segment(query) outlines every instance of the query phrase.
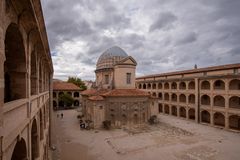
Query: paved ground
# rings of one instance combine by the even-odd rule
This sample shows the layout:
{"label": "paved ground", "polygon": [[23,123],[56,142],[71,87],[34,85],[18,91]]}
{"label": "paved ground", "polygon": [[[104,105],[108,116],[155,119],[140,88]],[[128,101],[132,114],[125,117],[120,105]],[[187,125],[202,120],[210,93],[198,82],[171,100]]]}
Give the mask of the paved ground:
{"label": "paved ground", "polygon": [[[240,160],[240,134],[223,130],[221,129],[199,124],[174,117],[161,115],[159,116],[160,120],[160,124],[155,126],[147,126],[137,127],[130,130],[117,129],[109,131],[99,130],[92,130],[88,131],[84,130],[80,130],[77,118],[77,111],[73,110],[68,110],[60,112],[60,111],[54,113],[54,145],[58,148],[53,153],[53,160],[135,160]],[[59,116],[57,119],[57,113],[65,113],[62,120]]]}

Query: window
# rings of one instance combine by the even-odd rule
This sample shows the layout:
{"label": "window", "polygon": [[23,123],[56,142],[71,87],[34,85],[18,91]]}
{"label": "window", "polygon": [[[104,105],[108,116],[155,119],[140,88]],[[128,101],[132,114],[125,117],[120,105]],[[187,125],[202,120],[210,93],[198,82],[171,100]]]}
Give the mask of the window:
{"label": "window", "polygon": [[109,84],[109,75],[105,75],[105,84]]}
{"label": "window", "polygon": [[127,78],[126,76],[127,79],[126,80],[127,84],[131,84],[131,73],[127,73]]}

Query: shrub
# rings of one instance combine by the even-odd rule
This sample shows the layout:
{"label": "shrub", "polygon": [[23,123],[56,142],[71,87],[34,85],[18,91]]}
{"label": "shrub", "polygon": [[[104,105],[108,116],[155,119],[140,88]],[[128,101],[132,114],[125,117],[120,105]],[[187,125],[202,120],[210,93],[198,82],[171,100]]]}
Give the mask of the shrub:
{"label": "shrub", "polygon": [[155,115],[153,115],[149,118],[148,123],[151,125],[155,124],[159,121],[157,121],[157,116]]}

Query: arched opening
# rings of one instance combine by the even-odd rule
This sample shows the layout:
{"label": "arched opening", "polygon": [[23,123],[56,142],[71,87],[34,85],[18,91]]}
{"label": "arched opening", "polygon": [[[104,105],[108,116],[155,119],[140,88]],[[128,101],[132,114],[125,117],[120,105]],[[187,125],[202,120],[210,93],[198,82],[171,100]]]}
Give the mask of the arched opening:
{"label": "arched opening", "polygon": [[154,91],[152,94],[153,97],[156,97],[156,93]]}
{"label": "arched opening", "polygon": [[201,89],[204,90],[210,90],[210,83],[207,81],[203,81],[201,84]]}
{"label": "arched opening", "polygon": [[183,94],[182,93],[179,97],[179,101],[182,103],[186,103],[186,96]]}
{"label": "arched opening", "polygon": [[195,88],[195,83],[196,82],[193,81],[189,82],[188,87],[189,90],[194,90]]}
{"label": "arched opening", "polygon": [[57,102],[55,101],[53,101],[53,109],[56,110],[57,108]]}
{"label": "arched opening", "polygon": [[146,84],[143,84],[143,89],[146,89]]}
{"label": "arched opening", "polygon": [[26,79],[27,67],[26,63],[25,50],[22,36],[20,31],[17,25],[15,24],[10,24],[7,29],[5,39],[5,55],[6,59],[4,63],[4,102],[7,102],[23,98],[25,98],[27,93],[26,90]]}
{"label": "arched opening", "polygon": [[169,101],[169,94],[167,93],[164,94],[164,99],[165,101]]}
{"label": "arched opening", "polygon": [[42,93],[43,91],[43,87],[42,80],[43,76],[42,69],[42,65],[40,62],[39,67],[39,93]]}
{"label": "arched opening", "polygon": [[236,79],[232,80],[231,80],[229,84],[229,89],[232,90],[240,90],[240,80]]}
{"label": "arched opening", "polygon": [[147,89],[151,89],[151,84],[150,83],[147,85]]}
{"label": "arched opening", "polygon": [[210,113],[207,111],[205,110],[201,112],[201,122],[208,123],[210,123]]}
{"label": "arched opening", "polygon": [[190,94],[188,98],[189,103],[191,104],[195,104],[195,95],[194,94]]}
{"label": "arched opening", "polygon": [[56,98],[56,92],[53,92],[53,98]]}
{"label": "arched opening", "polygon": [[158,97],[161,101],[162,99],[162,93],[159,92],[158,95]]}
{"label": "arched opening", "polygon": [[186,118],[186,109],[184,107],[180,107],[180,117]]}
{"label": "arched opening", "polygon": [[58,105],[59,109],[63,109],[64,107],[64,101],[59,101]]}
{"label": "arched opening", "polygon": [[240,131],[240,116],[236,115],[231,115],[229,118],[229,127],[232,129]]}
{"label": "arched opening", "polygon": [[162,83],[158,83],[158,89],[162,89]]}
{"label": "arched opening", "polygon": [[156,89],[156,83],[153,83],[153,89]]}
{"label": "arched opening", "polygon": [[176,106],[172,106],[172,114],[173,116],[177,116],[177,107]]}
{"label": "arched opening", "polygon": [[170,83],[166,82],[164,84],[164,89],[169,89],[169,84]]}
{"label": "arched opening", "polygon": [[139,84],[138,87],[140,89],[142,89],[142,84]]}
{"label": "arched opening", "polygon": [[159,102],[158,107],[159,114],[160,113],[164,112],[163,111],[162,103],[161,105]]}
{"label": "arched opening", "polygon": [[177,90],[177,83],[176,82],[172,82],[171,87],[171,89],[175,90],[176,88]]}
{"label": "arched opening", "polygon": [[186,89],[186,83],[185,82],[181,82],[179,85],[179,89],[183,90]]}
{"label": "arched opening", "polygon": [[31,150],[32,160],[38,159],[37,158],[39,155],[39,150],[38,137],[37,124],[35,118],[32,124],[31,133]]}
{"label": "arched opening", "polygon": [[79,92],[74,92],[74,97],[79,97]]}
{"label": "arched opening", "polygon": [[59,97],[64,94],[63,92],[59,92],[58,95]]}
{"label": "arched opening", "polygon": [[240,97],[234,96],[232,96],[229,100],[229,107],[232,108],[236,108],[240,109]]}
{"label": "arched opening", "polygon": [[195,109],[191,108],[192,109],[189,109],[188,113],[189,119],[194,120],[195,120]]}
{"label": "arched opening", "polygon": [[40,109],[40,140],[44,139],[43,138],[44,125],[42,112]]}
{"label": "arched opening", "polygon": [[221,126],[223,126],[224,128],[225,124],[225,117],[222,113],[216,112],[214,115],[214,125]]}
{"label": "arched opening", "polygon": [[174,92],[171,96],[171,101],[176,102],[177,102],[177,96]]}
{"label": "arched opening", "polygon": [[35,52],[32,52],[31,57],[31,95],[36,95],[37,93],[37,63]]}
{"label": "arched opening", "polygon": [[133,118],[133,122],[134,124],[138,124],[138,115],[136,114],[134,114]]}
{"label": "arched opening", "polygon": [[77,100],[74,101],[74,106],[77,107],[79,106],[79,101]]}
{"label": "arched opening", "polygon": [[225,88],[225,84],[222,80],[218,80],[214,82],[214,89],[220,90],[224,90]]}
{"label": "arched opening", "polygon": [[26,160],[27,158],[27,149],[25,140],[22,138],[21,139],[21,140],[17,142],[14,148],[12,155],[11,160]]}
{"label": "arched opening", "polygon": [[214,99],[214,106],[225,107],[225,101],[224,97],[217,95],[219,96],[215,96]]}
{"label": "arched opening", "polygon": [[207,95],[203,95],[201,98],[201,104],[204,105],[210,105],[210,97]]}
{"label": "arched opening", "polygon": [[169,114],[169,107],[170,106],[166,105],[164,107],[165,114]]}

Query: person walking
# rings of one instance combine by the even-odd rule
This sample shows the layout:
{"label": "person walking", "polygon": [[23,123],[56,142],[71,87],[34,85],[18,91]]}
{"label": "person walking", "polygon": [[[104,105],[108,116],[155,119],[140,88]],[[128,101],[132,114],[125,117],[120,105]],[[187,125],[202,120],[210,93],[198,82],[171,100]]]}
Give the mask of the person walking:
{"label": "person walking", "polygon": [[63,113],[61,113],[61,118],[63,118]]}

